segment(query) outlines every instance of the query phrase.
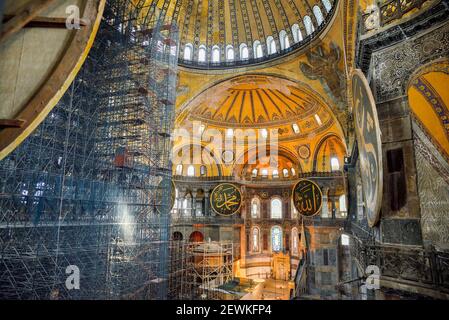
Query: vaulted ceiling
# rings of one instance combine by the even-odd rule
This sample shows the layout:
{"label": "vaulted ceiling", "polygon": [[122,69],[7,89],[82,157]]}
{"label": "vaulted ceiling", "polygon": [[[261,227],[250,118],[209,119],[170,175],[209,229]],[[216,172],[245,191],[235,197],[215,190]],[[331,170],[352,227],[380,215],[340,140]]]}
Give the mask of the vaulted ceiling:
{"label": "vaulted ceiling", "polygon": [[285,47],[279,39],[285,34],[289,39],[289,46],[302,42],[305,43],[312,38],[318,35],[318,31],[325,23],[334,11],[332,10],[335,0],[302,0],[298,1],[286,0],[162,0],[157,1],[151,0],[133,0],[136,6],[148,6],[149,17],[155,10],[166,9],[166,21],[176,22],[179,29],[180,51],[181,64],[183,64],[184,51],[187,45],[192,46],[192,55],[191,60],[198,61],[198,55],[200,47],[206,47],[206,60],[210,60],[212,47],[217,46],[220,50],[221,62],[226,60],[226,48],[230,46],[235,51],[233,60],[241,60],[239,48],[242,44],[246,44],[249,50],[249,59],[254,58],[254,52],[253,47],[256,41],[260,41],[263,57],[274,53],[267,46],[267,38],[272,37],[276,48],[275,52],[280,53]]}

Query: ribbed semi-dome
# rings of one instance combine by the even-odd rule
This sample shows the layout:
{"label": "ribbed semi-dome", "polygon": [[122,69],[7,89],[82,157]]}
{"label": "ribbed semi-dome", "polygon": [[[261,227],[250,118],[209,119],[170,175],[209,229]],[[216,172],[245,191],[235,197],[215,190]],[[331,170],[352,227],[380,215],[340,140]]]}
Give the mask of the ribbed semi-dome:
{"label": "ribbed semi-dome", "polygon": [[194,122],[198,122],[206,127],[226,131],[230,129],[278,129],[279,139],[297,139],[319,134],[327,130],[336,123],[333,115],[321,99],[308,89],[300,86],[290,80],[266,75],[243,75],[226,80],[215,85],[204,91],[183,107],[179,112],[177,120],[179,125],[187,128]]}
{"label": "ribbed semi-dome", "polygon": [[158,2],[158,7],[167,9],[167,20],[175,21],[178,25],[181,45],[179,51],[180,65],[198,68],[217,68],[243,66],[267,61],[291,52],[310,42],[324,27],[331,18],[337,0],[191,0],[167,0]]}

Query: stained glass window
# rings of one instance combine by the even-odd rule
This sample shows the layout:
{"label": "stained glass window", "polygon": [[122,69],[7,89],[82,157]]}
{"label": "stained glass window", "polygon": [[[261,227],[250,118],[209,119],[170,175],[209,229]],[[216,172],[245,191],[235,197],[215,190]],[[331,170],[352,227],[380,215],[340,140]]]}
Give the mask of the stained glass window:
{"label": "stained glass window", "polygon": [[272,251],[274,252],[278,252],[282,250],[282,231],[280,227],[278,226],[276,226],[272,228],[271,233]]}
{"label": "stained glass window", "polygon": [[281,219],[282,217],[282,204],[281,200],[276,198],[276,199],[271,200],[271,218],[274,219]]}

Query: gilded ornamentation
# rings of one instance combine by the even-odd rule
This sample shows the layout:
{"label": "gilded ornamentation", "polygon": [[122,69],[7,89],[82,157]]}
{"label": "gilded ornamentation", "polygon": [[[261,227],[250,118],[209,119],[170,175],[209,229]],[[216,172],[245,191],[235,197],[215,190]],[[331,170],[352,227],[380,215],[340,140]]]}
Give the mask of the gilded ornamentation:
{"label": "gilded ornamentation", "polygon": [[319,80],[322,84],[338,101],[342,102],[344,98],[345,86],[344,71],[338,66],[341,59],[341,50],[335,43],[331,42],[329,52],[324,49],[323,45],[319,45],[315,48],[308,51],[306,55],[309,63],[300,62],[300,68],[306,77],[312,80]]}
{"label": "gilded ornamentation", "polygon": [[298,212],[302,215],[308,217],[314,216],[320,212],[322,205],[322,192],[320,188],[317,184],[310,180],[302,179],[294,186],[292,195],[293,203]]}
{"label": "gilded ornamentation", "polygon": [[210,199],[211,207],[217,214],[225,216],[229,216],[233,215],[238,212],[242,204],[242,196],[239,188],[232,184],[227,183],[223,183],[214,188],[211,194]]}

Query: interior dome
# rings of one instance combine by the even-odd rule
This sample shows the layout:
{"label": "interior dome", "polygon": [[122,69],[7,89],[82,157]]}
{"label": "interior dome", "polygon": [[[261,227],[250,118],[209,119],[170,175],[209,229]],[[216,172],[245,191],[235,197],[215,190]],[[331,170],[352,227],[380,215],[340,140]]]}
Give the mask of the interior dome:
{"label": "interior dome", "polygon": [[163,2],[168,9],[166,16],[176,22],[179,28],[180,47],[179,54],[179,65],[200,68],[217,68],[242,66],[271,60],[302,47],[318,35],[332,17],[335,0],[313,0],[291,1],[267,0],[219,0],[174,0]]}
{"label": "interior dome", "polygon": [[[308,90],[287,79],[263,75],[244,75],[224,81],[210,88],[192,100],[181,112],[178,119],[182,121],[198,121],[208,126],[219,128],[279,128],[281,135],[286,134],[299,135],[319,131],[328,127],[334,123],[334,118],[321,100]],[[293,128],[292,123],[296,123],[297,127]]]}

